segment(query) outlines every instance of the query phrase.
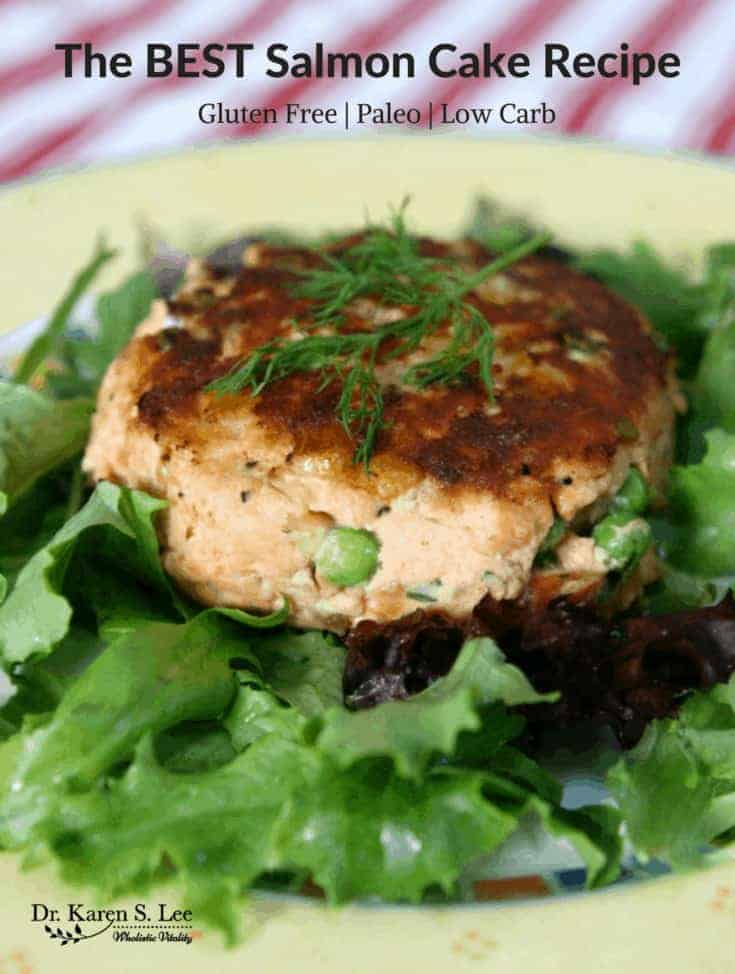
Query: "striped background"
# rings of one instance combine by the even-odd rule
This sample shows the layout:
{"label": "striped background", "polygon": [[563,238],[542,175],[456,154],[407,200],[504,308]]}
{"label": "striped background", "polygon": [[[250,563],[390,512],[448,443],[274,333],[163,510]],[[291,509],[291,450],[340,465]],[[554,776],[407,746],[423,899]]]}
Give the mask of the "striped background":
{"label": "striped background", "polygon": [[[275,134],[272,125],[203,126],[195,114],[202,101],[219,101],[236,106],[331,105],[349,100],[405,106],[441,102],[457,105],[493,105],[505,100],[533,106],[543,99],[558,111],[555,131],[590,135],[638,147],[686,148],[722,154],[735,152],[735,2],[727,0],[417,0],[240,0],[0,0],[0,181],[12,180],[52,167],[128,157],[216,138],[255,138]],[[415,53],[419,67],[414,80],[266,79],[257,56],[249,79],[144,79],[141,68],[145,43],[253,41],[259,50],[272,42],[288,43],[292,50],[307,50],[316,40],[341,51],[407,50]],[[679,79],[650,79],[637,88],[618,80],[546,80],[538,76],[542,43],[563,42],[573,50],[614,51],[622,40],[634,49],[679,52],[683,62]],[[460,50],[475,50],[487,39],[498,49],[528,51],[537,70],[524,80],[444,80],[432,77],[424,67],[426,51],[440,41],[456,43]],[[55,42],[89,40],[104,51],[128,50],[139,68],[130,79],[64,79]],[[524,128],[490,123],[481,130],[524,135]],[[323,133],[311,127],[290,132],[315,137]]]}

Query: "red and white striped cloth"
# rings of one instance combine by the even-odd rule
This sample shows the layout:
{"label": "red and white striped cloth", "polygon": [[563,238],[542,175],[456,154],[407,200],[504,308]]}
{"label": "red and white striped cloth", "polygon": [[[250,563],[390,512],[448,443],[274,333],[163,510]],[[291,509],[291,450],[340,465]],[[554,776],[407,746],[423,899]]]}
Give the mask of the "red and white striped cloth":
{"label": "red and white striped cloth", "polygon": [[[735,2],[727,0],[445,0],[297,0],[74,0],[0,0],[0,181],[13,180],[57,166],[124,158],[220,138],[254,138],[273,134],[274,126],[245,123],[234,126],[203,125],[196,116],[199,103],[220,101],[230,106],[341,105],[347,100],[407,107],[446,102],[453,106],[488,105],[509,101],[532,106],[544,101],[556,110],[555,131],[589,135],[633,146],[690,149],[722,154],[735,153]],[[292,51],[309,49],[317,40],[337,51],[414,51],[419,67],[415,79],[268,79],[256,57],[248,79],[145,79],[142,68],[146,43],[194,42],[250,41],[261,51],[271,42],[286,42]],[[631,50],[674,51],[683,59],[680,78],[651,78],[636,88],[621,80],[544,79],[537,68],[527,80],[436,79],[423,67],[428,50],[436,43],[452,42],[461,50],[477,50],[484,41],[492,41],[494,49],[527,51],[538,67],[544,42],[566,43],[571,49],[602,53],[628,41]],[[134,56],[136,69],[130,79],[65,79],[55,42],[89,41],[104,52],[127,51]],[[527,134],[531,129],[492,122],[480,128],[493,133]],[[332,129],[289,129],[295,135],[335,134]]]}

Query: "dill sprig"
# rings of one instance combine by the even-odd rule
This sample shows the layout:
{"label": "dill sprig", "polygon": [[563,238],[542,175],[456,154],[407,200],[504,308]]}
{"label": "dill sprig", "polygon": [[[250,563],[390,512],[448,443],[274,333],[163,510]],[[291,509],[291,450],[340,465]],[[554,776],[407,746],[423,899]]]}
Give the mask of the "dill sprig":
{"label": "dill sprig", "polygon": [[405,201],[392,215],[387,226],[371,225],[362,237],[340,254],[319,253],[324,266],[303,271],[303,280],[295,288],[296,295],[315,301],[314,321],[320,324],[339,322],[345,307],[357,298],[367,296],[378,297],[383,304],[396,306],[417,305],[426,300],[427,293],[441,287],[443,274],[448,262],[447,257],[441,260],[420,255],[416,240],[407,230],[404,214],[409,200]]}
{"label": "dill sprig", "polygon": [[[452,385],[466,380],[475,369],[491,403],[493,398],[492,366],[495,342],[491,325],[467,296],[481,283],[549,242],[549,234],[539,234],[506,252],[472,274],[465,271],[456,259],[420,255],[417,241],[405,228],[405,200],[386,226],[371,226],[359,240],[337,254],[321,253],[322,265],[302,271],[293,293],[314,303],[306,334],[296,338],[279,338],[259,347],[208,387],[221,394],[235,393],[247,388],[256,397],[270,384],[298,372],[322,372],[322,389],[336,382],[342,386],[335,413],[343,428],[357,442],[354,460],[368,467],[379,433],[384,425],[384,401],[376,370],[380,362],[414,353],[426,338],[448,324],[452,335],[440,353],[405,369],[400,380],[421,389],[436,384]],[[366,296],[386,306],[400,307],[404,315],[366,332],[341,332],[345,311],[352,302]]]}

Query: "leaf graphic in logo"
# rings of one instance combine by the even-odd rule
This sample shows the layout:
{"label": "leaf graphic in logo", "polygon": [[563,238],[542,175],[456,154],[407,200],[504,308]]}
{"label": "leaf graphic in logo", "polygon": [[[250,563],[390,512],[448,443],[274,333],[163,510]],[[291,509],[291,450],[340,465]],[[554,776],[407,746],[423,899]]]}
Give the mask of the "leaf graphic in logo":
{"label": "leaf graphic in logo", "polygon": [[70,943],[75,944],[88,940],[93,939],[103,934],[111,928],[114,920],[109,920],[107,924],[102,928],[91,934],[85,934],[78,922],[74,925],[73,931],[71,928],[64,930],[59,926],[55,930],[47,924],[44,925],[44,929],[50,939],[57,940],[61,946],[65,946]]}

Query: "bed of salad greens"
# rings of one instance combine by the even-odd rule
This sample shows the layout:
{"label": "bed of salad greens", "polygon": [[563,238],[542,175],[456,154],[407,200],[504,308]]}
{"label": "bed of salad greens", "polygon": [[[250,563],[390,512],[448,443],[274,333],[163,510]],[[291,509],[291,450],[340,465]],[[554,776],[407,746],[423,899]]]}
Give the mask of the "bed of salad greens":
{"label": "bed of salad greens", "polygon": [[[157,295],[157,277],[146,267],[96,300],[93,335],[74,326],[74,306],[112,255],[101,243],[22,360],[0,383],[0,657],[14,693],[0,709],[0,849],[18,852],[27,865],[53,862],[65,880],[85,885],[105,897],[141,891],[176,876],[183,905],[236,940],[246,891],[256,885],[297,891],[310,879],[333,903],[374,896],[390,901],[453,898],[466,865],[498,848],[529,816],[572,844],[586,865],[589,888],[612,882],[620,871],[623,829],[641,861],[655,857],[680,868],[698,864],[706,849],[735,835],[735,681],[688,696],[677,718],[653,722],[633,751],[612,755],[608,785],[617,802],[571,809],[563,805],[561,784],[517,744],[525,723],[516,707],[546,700],[488,637],[467,640],[449,674],[410,699],[352,713],[342,702],[343,645],[333,635],[284,627],[285,610],[267,617],[198,607],[177,593],[159,563],[155,519],[166,502],[105,482],[89,492],[79,467],[99,381]],[[600,250],[574,256],[575,262],[639,306],[676,351],[690,407],[681,423],[667,509],[651,523],[666,563],[664,578],[645,596],[649,612],[709,605],[723,598],[735,577],[735,243],[710,248],[701,274],[667,264],[644,242],[624,252]],[[470,230],[501,252],[529,234],[523,223],[498,224],[491,207],[479,205]]]}

